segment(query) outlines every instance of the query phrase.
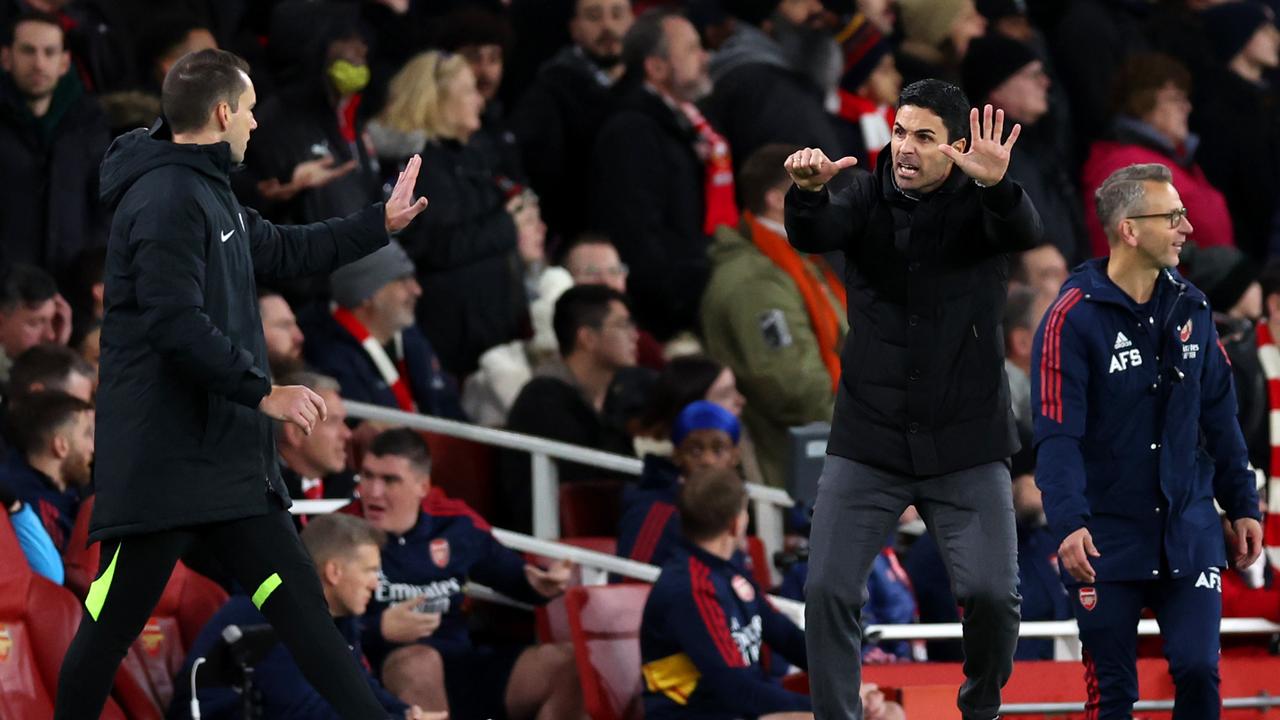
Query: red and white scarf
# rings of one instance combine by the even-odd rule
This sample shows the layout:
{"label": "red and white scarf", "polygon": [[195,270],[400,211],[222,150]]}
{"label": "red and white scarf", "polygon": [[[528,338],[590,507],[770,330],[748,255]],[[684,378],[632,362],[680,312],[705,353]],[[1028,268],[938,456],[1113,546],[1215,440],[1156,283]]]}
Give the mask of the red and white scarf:
{"label": "red and white scarf", "polygon": [[382,344],[377,341],[366,327],[350,310],[335,305],[332,312],[333,319],[359,342],[374,364],[383,380],[392,391],[400,409],[406,412],[417,412],[416,406],[406,380],[407,366],[404,360],[402,335],[397,332],[393,338],[397,359],[393,361]]}
{"label": "red and white scarf", "polygon": [[720,225],[735,227],[739,221],[739,212],[736,204],[733,168],[729,146],[724,137],[715,130],[699,110],[691,102],[678,105],[698,133],[698,154],[705,167],[704,191],[705,203],[704,234],[712,236]]}
{"label": "red and white scarf", "polygon": [[1274,569],[1280,570],[1280,350],[1273,339],[1270,328],[1266,322],[1260,322],[1257,327],[1258,356],[1267,382],[1269,417],[1270,462],[1267,490],[1267,513],[1264,519],[1264,544],[1266,556]]}

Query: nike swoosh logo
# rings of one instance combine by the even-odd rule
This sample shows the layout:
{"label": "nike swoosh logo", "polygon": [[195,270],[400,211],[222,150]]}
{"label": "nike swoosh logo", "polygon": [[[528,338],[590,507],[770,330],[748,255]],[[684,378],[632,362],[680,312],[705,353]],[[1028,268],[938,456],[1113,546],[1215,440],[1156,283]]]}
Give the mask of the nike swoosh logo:
{"label": "nike swoosh logo", "polygon": [[221,234],[221,240],[224,244],[234,233],[234,228],[232,231],[228,231]]}

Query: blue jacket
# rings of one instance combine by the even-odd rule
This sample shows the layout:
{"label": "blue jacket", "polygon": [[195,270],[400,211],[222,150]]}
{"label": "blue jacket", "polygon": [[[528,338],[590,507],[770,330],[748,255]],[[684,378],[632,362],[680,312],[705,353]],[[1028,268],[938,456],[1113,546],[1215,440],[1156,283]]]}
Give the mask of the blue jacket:
{"label": "blue jacket", "polygon": [[[382,378],[373,361],[360,343],[335,320],[330,313],[317,310],[304,315],[304,355],[309,365],[339,381],[344,399],[399,409],[393,390]],[[456,419],[464,419],[455,382],[442,369],[435,353],[427,339],[415,325],[402,331],[404,369],[410,392],[420,413]]]}
{"label": "blue jacket", "polygon": [[[1019,592],[1022,596],[1021,618],[1024,622],[1066,620],[1072,617],[1069,598],[1062,584],[1057,553],[1059,543],[1044,526],[1033,527],[1020,523],[1018,527],[1018,548]],[[1015,660],[1033,659],[1054,660],[1054,641],[1050,639],[1023,638],[1018,641],[1015,652]]]}
{"label": "blue jacket", "polygon": [[[341,717],[307,681],[283,643],[278,643],[254,667],[254,687],[261,693],[263,717],[284,720],[337,720]],[[217,643],[224,628],[233,624],[243,626],[267,624],[267,620],[253,605],[251,599],[244,595],[232,596],[201,631],[190,651],[174,688],[174,697],[167,716],[171,718],[189,718],[190,672],[195,659],[207,655]],[[360,623],[357,617],[348,616],[334,619],[359,662],[376,697],[392,717],[403,717],[408,706],[383,688],[370,674],[360,645]],[[201,716],[207,720],[229,720],[242,718],[240,696],[229,687],[203,688],[197,693],[201,703]]]}
{"label": "blue jacket", "polygon": [[[1150,306],[1144,312],[1106,276],[1107,258],[1084,262],[1065,283],[1059,297],[1041,323],[1034,342],[1032,388],[1038,485],[1042,491],[1050,530],[1059,542],[1076,529],[1088,527],[1101,557],[1089,559],[1099,582],[1149,580],[1161,576],[1162,550],[1174,579],[1226,564],[1225,544],[1213,502],[1216,498],[1231,519],[1260,516],[1253,474],[1247,466],[1247,450],[1236,419],[1236,403],[1229,364],[1219,340],[1205,295],[1173,270],[1163,270],[1157,280]],[[1064,583],[1077,584],[1064,570]]]}
{"label": "blue jacket", "polygon": [[667,564],[650,592],[643,612],[640,638],[644,687],[644,715],[647,720],[731,720],[778,712],[811,710],[809,697],[785,690],[769,679],[759,660],[764,643],[791,662],[807,668],[804,634],[794,623],[776,611],[743,569],[683,541],[679,550]]}
{"label": "blue jacket", "polygon": [[[909,624],[918,622],[917,604],[911,582],[891,546],[886,546],[875,559],[867,583],[867,600],[861,611],[861,621],[864,627],[875,624]],[[801,561],[789,568],[778,590],[777,595],[801,602],[805,601],[803,589],[807,581],[808,561]],[[901,640],[864,644],[863,649],[864,660],[887,654],[906,661],[914,660],[911,641]]]}
{"label": "blue jacket", "polygon": [[78,489],[69,487],[65,490],[59,491],[48,477],[31,466],[20,452],[14,451],[0,469],[0,480],[8,486],[16,497],[32,507],[37,513],[55,547],[59,553],[65,552],[82,498]]}
{"label": "blue jacket", "polygon": [[622,514],[619,520],[617,554],[636,561],[658,565],[664,565],[681,542],[682,534],[676,504],[680,483],[680,471],[665,457],[650,454],[645,456],[643,469],[638,484],[625,489],[622,500]]}
{"label": "blue jacket", "polygon": [[403,536],[388,534],[388,541],[382,549],[382,568],[377,589],[365,615],[365,647],[371,661],[379,667],[389,652],[396,648],[381,636],[381,616],[389,604],[419,597],[424,598],[425,610],[443,613],[442,622],[432,635],[419,641],[435,648],[447,659],[453,654],[471,649],[472,645],[463,611],[463,588],[470,578],[516,600],[534,604],[545,604],[548,600],[532,589],[524,574],[525,559],[520,554],[500,544],[491,534],[489,525],[462,502],[446,498],[441,492],[432,491],[416,525]]}

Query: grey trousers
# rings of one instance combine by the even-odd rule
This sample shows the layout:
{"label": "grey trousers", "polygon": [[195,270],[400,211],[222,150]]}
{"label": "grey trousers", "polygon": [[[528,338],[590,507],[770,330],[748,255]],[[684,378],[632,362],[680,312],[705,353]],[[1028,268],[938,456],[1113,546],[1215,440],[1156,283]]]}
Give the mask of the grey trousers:
{"label": "grey trousers", "polygon": [[958,706],[965,720],[990,720],[998,715],[1001,689],[1011,675],[1020,619],[1016,534],[1009,470],[999,462],[925,479],[884,471],[834,455],[827,455],[819,486],[810,538],[809,573],[806,588],[806,638],[812,700],[817,720],[862,720],[859,692],[861,673],[861,609],[867,600],[866,585],[872,565],[905,508],[914,503],[936,541],[951,580],[953,594],[963,610],[964,683],[958,692]]}

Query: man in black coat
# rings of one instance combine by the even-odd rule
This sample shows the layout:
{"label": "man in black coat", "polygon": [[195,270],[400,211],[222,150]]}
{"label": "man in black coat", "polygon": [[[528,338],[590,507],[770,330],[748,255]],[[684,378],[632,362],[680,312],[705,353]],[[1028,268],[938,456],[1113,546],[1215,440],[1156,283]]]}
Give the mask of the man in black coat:
{"label": "man in black coat", "polygon": [[253,276],[278,277],[327,271],[377,249],[426,207],[426,199],[410,200],[420,159],[411,160],[386,205],[373,205],[350,217],[302,227],[275,227],[239,204],[231,189],[228,172],[243,159],[254,122],[255,92],[243,60],[221,50],[206,50],[185,56],[171,70],[163,86],[164,120],[150,131],[138,130],[120,137],[109,151],[102,168],[102,199],[115,210],[108,251],[98,414],[97,498],[89,538],[102,543],[103,566],[86,599],[86,614],[64,660],[57,694],[56,719],[98,717],[119,664],[158,600],[176,561],[193,546],[214,551],[274,626],[308,677],[344,719],[386,717],[325,609],[320,585],[286,511],[291,501],[278,473],[272,420],[294,423],[308,433],[327,416],[323,398],[304,386],[271,386]]}
{"label": "man in black coat", "polygon": [[1043,232],[1037,212],[1022,188],[1006,177],[1010,152],[1022,129],[1016,124],[1003,142],[1004,113],[986,105],[982,124],[960,89],[936,79],[908,85],[900,97],[889,152],[881,153],[874,174],[859,174],[848,188],[832,194],[826,184],[855,159],[829,160],[820,150],[802,149],[785,162],[794,184],[787,197],[786,220],[789,241],[802,252],[845,252],[850,332],[842,352],[842,370],[826,460],[813,517],[806,612],[814,706],[819,718],[861,718],[857,669],[861,650],[860,611],[872,562],[904,509],[913,504],[920,510],[949,568],[955,597],[964,609],[965,681],[957,700],[964,720],[992,720],[999,709],[1001,688],[1010,676],[1019,623],[1015,526],[1008,459],[1019,448],[1004,368],[1002,320],[1008,273],[1008,253],[1037,245]]}
{"label": "man in black coat", "polygon": [[682,16],[665,10],[651,10],[637,19],[624,39],[623,51],[626,73],[618,88],[618,108],[601,129],[594,147],[592,181],[594,225],[611,239],[630,268],[629,287],[637,322],[663,340],[696,326],[700,300],[709,275],[708,238],[703,229],[706,206],[704,161],[699,155],[699,133],[681,107],[706,96],[710,88],[707,55],[692,24]]}
{"label": "man in black coat", "polygon": [[707,113],[722,126],[735,158],[739,164],[765,144],[776,143],[819,148],[833,155],[844,151],[834,125],[824,107],[825,93],[835,86],[836,77],[822,77],[826,64],[839,70],[839,50],[830,33],[815,26],[823,12],[822,3],[812,0],[808,3],[781,3],[776,0],[737,0],[729,5],[739,18],[733,33],[716,52],[709,67],[715,88],[707,102]]}
{"label": "man in black coat", "polygon": [[64,31],[53,16],[30,13],[19,16],[10,28],[0,57],[5,73],[0,78],[0,176],[5,177],[5,191],[0,194],[0,265],[24,263],[40,266],[57,275],[65,272],[82,248],[105,242],[106,218],[97,201],[98,187],[98,166],[110,140],[105,119],[96,102],[83,94],[80,83],[70,76],[71,59],[65,45]]}
{"label": "man in black coat", "polygon": [[562,49],[539,69],[536,78],[515,107],[509,123],[521,148],[523,163],[533,189],[538,193],[544,219],[551,231],[565,238],[574,238],[588,228],[588,214],[582,206],[575,168],[583,163],[583,151],[593,152],[597,133],[611,111],[610,89],[625,70],[621,60],[622,40],[634,20],[629,0],[577,0],[568,28],[574,44]]}

